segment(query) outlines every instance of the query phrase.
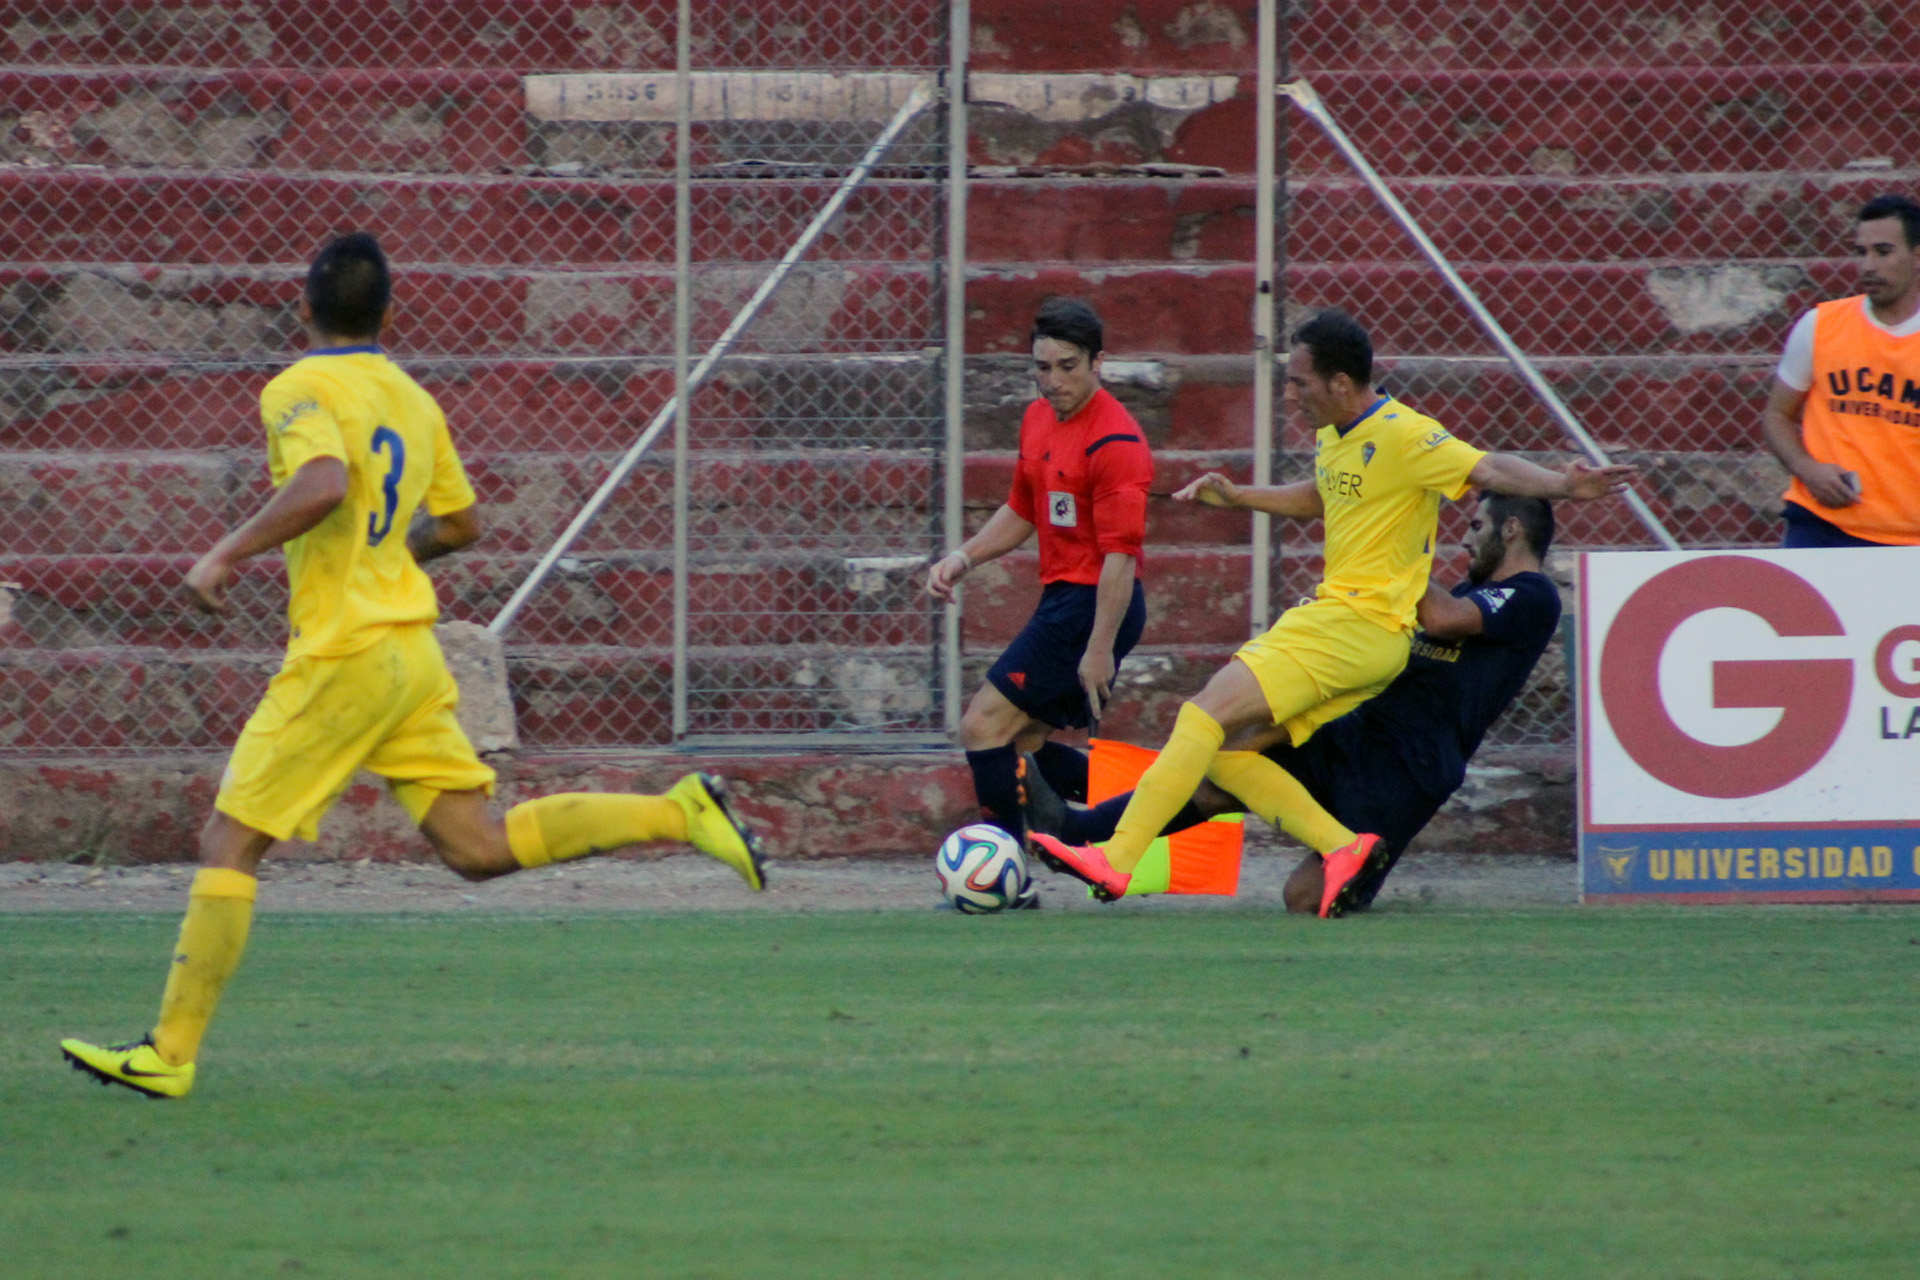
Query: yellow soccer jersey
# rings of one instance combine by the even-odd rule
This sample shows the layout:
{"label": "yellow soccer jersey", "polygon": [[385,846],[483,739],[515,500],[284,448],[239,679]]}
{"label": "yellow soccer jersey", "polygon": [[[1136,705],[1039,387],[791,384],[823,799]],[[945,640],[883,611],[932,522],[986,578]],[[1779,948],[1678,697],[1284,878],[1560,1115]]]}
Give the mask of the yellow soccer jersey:
{"label": "yellow soccer jersey", "polygon": [[1441,497],[1459,499],[1469,490],[1467,476],[1485,453],[1452,437],[1439,423],[1385,396],[1347,430],[1325,425],[1317,433],[1315,448],[1316,485],[1325,510],[1325,571],[1317,595],[1342,599],[1370,618],[1392,629],[1412,629],[1418,601],[1428,582]]}
{"label": "yellow soccer jersey", "polygon": [[387,626],[436,620],[439,612],[432,584],[405,544],[410,523],[420,505],[436,517],[473,505],[476,497],[454,448],[442,412],[430,395],[375,347],[366,346],[315,351],[276,376],[261,393],[272,483],[282,487],[303,464],[321,457],[339,458],[348,466],[347,497],[317,526],[285,545],[291,587],[289,655],[340,656],[357,652],[376,642]]}

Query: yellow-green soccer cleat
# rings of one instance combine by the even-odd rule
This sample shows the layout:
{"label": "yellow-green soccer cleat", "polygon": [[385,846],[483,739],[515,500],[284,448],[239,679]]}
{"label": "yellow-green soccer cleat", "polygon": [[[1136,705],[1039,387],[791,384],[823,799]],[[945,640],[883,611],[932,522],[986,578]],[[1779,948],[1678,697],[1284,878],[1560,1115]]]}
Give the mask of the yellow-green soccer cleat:
{"label": "yellow-green soccer cleat", "polygon": [[196,1068],[191,1063],[179,1066],[166,1063],[156,1052],[149,1037],[118,1046],[103,1047],[75,1039],[61,1040],[63,1055],[75,1069],[91,1075],[103,1084],[120,1084],[152,1098],[180,1098],[188,1095],[193,1083]]}
{"label": "yellow-green soccer cleat", "polygon": [[694,846],[737,870],[750,888],[758,892],[765,888],[765,867],[758,839],[750,829],[733,815],[726,801],[724,783],[716,775],[693,773],[681,778],[666,794],[681,805],[688,815],[688,839]]}

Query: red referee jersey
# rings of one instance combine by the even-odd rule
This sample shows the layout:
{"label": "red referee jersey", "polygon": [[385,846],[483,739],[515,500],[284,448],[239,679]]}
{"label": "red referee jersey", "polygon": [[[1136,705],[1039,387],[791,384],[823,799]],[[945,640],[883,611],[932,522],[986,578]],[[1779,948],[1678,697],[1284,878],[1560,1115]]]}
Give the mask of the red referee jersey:
{"label": "red referee jersey", "polygon": [[1153,475],[1151,455],[1142,430],[1124,407],[1102,387],[1070,418],[1062,422],[1045,399],[1036,399],[1025,412],[1021,426],[1019,460],[1007,505],[1038,530],[1041,581],[1098,584],[1105,555],[1119,552],[1141,560],[1148,495]]}

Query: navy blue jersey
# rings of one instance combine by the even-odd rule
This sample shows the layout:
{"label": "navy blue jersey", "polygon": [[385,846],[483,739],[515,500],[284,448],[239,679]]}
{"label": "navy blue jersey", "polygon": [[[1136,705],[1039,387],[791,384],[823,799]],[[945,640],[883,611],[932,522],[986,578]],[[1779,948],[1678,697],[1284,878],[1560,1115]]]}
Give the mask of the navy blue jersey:
{"label": "navy blue jersey", "polygon": [[1474,601],[1482,616],[1482,633],[1456,642],[1439,640],[1422,631],[1414,637],[1407,667],[1383,692],[1350,713],[1364,739],[1384,738],[1432,796],[1443,797],[1461,785],[1467,764],[1488,729],[1523,686],[1536,662],[1555,634],[1561,613],[1559,593],[1551,580],[1539,572],[1523,572],[1504,579],[1457,585],[1450,594]]}

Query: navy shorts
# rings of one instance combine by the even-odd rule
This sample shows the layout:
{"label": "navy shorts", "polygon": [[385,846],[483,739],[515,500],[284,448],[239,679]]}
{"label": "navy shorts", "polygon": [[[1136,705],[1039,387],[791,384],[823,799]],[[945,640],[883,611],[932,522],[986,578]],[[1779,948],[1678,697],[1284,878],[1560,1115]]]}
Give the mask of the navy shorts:
{"label": "navy shorts", "polygon": [[1382,749],[1377,735],[1371,743],[1363,740],[1362,723],[1351,716],[1324,725],[1309,741],[1297,747],[1284,742],[1263,752],[1295,777],[1318,803],[1349,829],[1379,835],[1388,851],[1384,864],[1358,888],[1357,906],[1369,905],[1408,844],[1428,823],[1455,788],[1443,780],[1423,779],[1396,755]]}
{"label": "navy shorts", "polygon": [[[1056,581],[1045,586],[1034,615],[989,671],[986,679],[1018,708],[1035,719],[1060,729],[1088,727],[1092,722],[1091,710],[1077,672],[1095,621],[1097,586]],[[1136,580],[1130,603],[1114,639],[1115,668],[1140,639],[1147,618],[1143,586]]]}
{"label": "navy shorts", "polygon": [[1783,516],[1785,527],[1782,543],[1782,549],[1869,547],[1886,546],[1848,533],[1799,504],[1790,501],[1783,504]]}

